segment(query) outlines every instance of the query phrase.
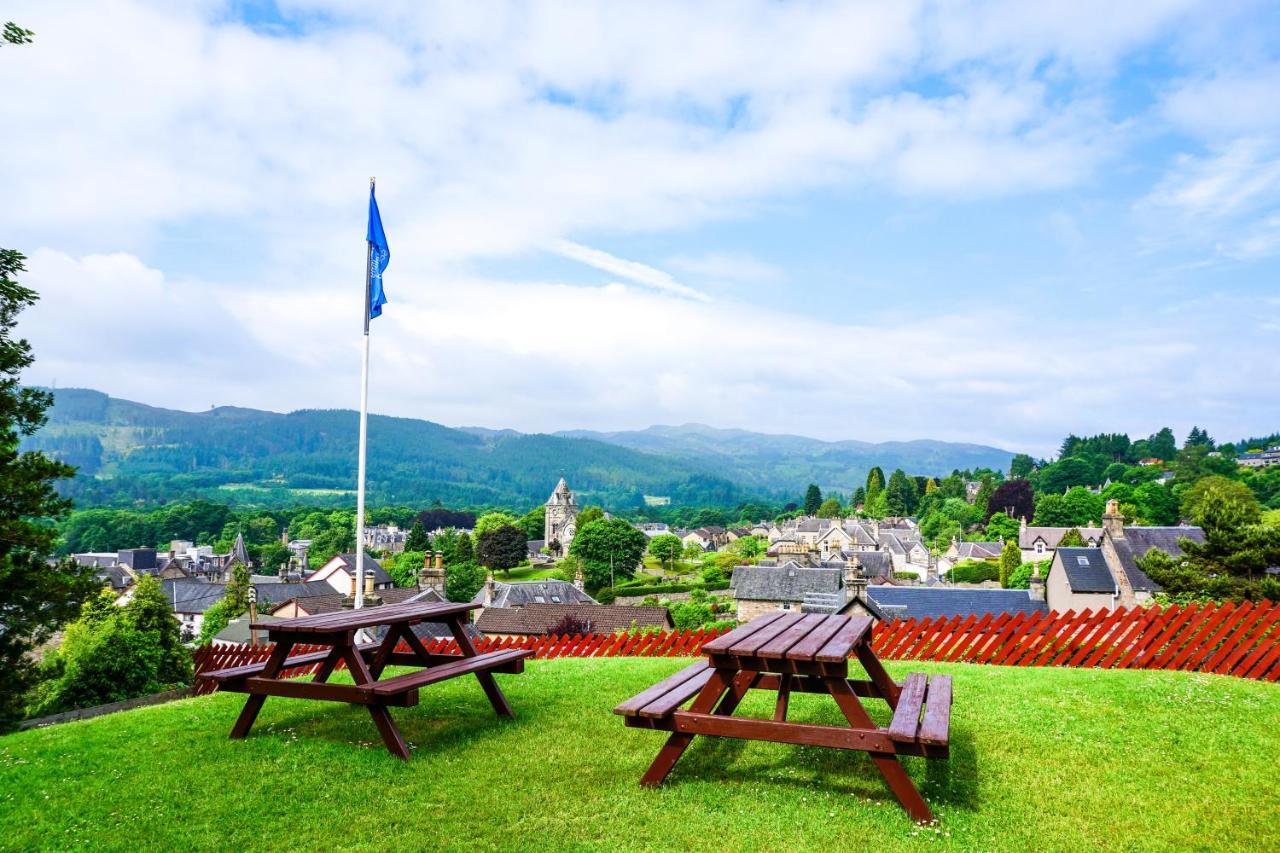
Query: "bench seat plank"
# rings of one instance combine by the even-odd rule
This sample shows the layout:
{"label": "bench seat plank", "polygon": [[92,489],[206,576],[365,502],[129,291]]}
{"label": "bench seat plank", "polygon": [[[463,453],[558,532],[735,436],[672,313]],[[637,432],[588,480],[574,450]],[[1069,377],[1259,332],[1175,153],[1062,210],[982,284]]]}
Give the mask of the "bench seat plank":
{"label": "bench seat plank", "polygon": [[614,713],[625,716],[636,716],[642,708],[682,685],[689,680],[703,672],[709,672],[709,663],[704,659],[696,662],[620,704],[614,708]]}
{"label": "bench seat plank", "polygon": [[469,657],[453,662],[411,673],[360,685],[359,689],[366,690],[377,696],[386,696],[393,695],[468,673],[490,670],[502,664],[530,657],[534,652],[530,649],[508,649]]}
{"label": "bench seat plank", "polygon": [[906,677],[898,700],[898,704],[889,727],[889,733],[892,739],[898,742],[916,742],[920,722],[921,710],[924,703],[927,682],[925,673],[910,673]]}
{"label": "bench seat plank", "polygon": [[643,718],[652,719],[662,719],[668,717],[682,704],[700,692],[713,675],[716,670],[708,668],[673,689],[661,697],[654,700],[641,709],[638,715]]}
{"label": "bench seat plank", "polygon": [[952,677],[947,675],[934,675],[929,678],[926,695],[924,716],[918,734],[919,741],[929,746],[946,746],[949,742],[949,729],[952,699]]}

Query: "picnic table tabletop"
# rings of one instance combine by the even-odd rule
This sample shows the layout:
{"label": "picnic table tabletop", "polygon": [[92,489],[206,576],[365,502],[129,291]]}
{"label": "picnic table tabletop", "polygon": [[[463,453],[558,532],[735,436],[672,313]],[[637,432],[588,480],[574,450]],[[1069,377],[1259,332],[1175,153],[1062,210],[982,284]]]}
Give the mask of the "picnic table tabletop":
{"label": "picnic table tabletop", "polygon": [[281,620],[268,623],[252,623],[251,628],[267,630],[273,634],[323,634],[383,625],[408,624],[465,613],[476,608],[475,604],[444,602],[403,602],[403,603],[347,610]]}
{"label": "picnic table tabletop", "polygon": [[764,665],[758,669],[770,671],[769,661],[780,661],[808,663],[839,663],[845,661],[862,645],[869,642],[872,622],[869,617],[828,614],[806,614],[777,612],[759,617],[703,645],[703,652],[714,659],[723,657],[748,658]]}

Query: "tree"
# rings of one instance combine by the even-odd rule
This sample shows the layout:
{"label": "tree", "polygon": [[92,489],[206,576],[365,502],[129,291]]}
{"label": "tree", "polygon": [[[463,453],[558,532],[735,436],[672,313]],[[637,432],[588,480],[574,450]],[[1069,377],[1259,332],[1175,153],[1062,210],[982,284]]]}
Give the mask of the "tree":
{"label": "tree", "polygon": [[381,565],[388,573],[397,587],[404,588],[412,588],[417,586],[420,573],[430,558],[430,552],[406,550],[382,561]]}
{"label": "tree", "polygon": [[1000,556],[999,565],[999,579],[1002,587],[1009,588],[1011,579],[1014,573],[1021,565],[1021,552],[1016,539],[1006,539]]}
{"label": "tree", "polygon": [[803,506],[803,511],[806,516],[811,516],[815,515],[821,506],[823,500],[820,488],[815,483],[810,483],[806,491]]}
{"label": "tree", "polygon": [[463,562],[449,565],[446,571],[444,587],[445,596],[450,602],[464,602],[471,601],[484,585],[486,581],[485,570],[475,562]]}
{"label": "tree", "polygon": [[889,515],[898,516],[906,516],[911,514],[915,509],[918,499],[918,493],[914,480],[906,475],[902,469],[896,469],[890,477],[885,490],[887,511]]}
{"label": "tree", "polygon": [[1010,478],[1015,480],[1028,478],[1034,469],[1034,460],[1030,455],[1023,453],[1018,453],[1012,459],[1010,465]]}
{"label": "tree", "polygon": [[626,521],[619,519],[598,519],[578,529],[571,544],[570,553],[581,561],[586,584],[593,589],[611,586],[614,581],[632,578],[639,564],[647,544],[645,535]]}
{"label": "tree", "polygon": [[545,531],[545,520],[546,510],[545,505],[540,504],[528,512],[519,519],[518,525],[522,530],[527,540],[537,540],[543,538]]}
{"label": "tree", "polygon": [[1043,494],[1036,503],[1036,509],[1034,519],[1034,524],[1040,526],[1055,527],[1070,526],[1073,522],[1071,512],[1066,505],[1063,494]]}
{"label": "tree", "polygon": [[508,572],[520,564],[527,556],[527,541],[522,530],[513,524],[503,524],[484,531],[477,536],[476,551],[476,558],[480,564],[491,570]]}
{"label": "tree", "polygon": [[404,545],[404,550],[414,552],[425,552],[431,550],[431,545],[430,538],[426,530],[421,521],[415,519],[406,537]]}
{"label": "tree", "polygon": [[1216,475],[1202,478],[1182,492],[1182,513],[1205,529],[1207,536],[1211,528],[1228,536],[1246,525],[1259,523],[1261,515],[1261,507],[1251,490],[1241,482]]}
{"label": "tree", "polygon": [[1165,427],[1148,438],[1146,449],[1150,457],[1166,461],[1174,459],[1177,453],[1176,438],[1170,428]]}
{"label": "tree", "polygon": [[1088,460],[1078,457],[1066,457],[1040,470],[1038,478],[1038,482],[1041,492],[1051,494],[1062,494],[1069,488],[1082,485],[1093,485],[1097,480],[1094,467]]}
{"label": "tree", "polygon": [[974,505],[984,512],[995,489],[993,478],[989,475],[984,475],[979,478],[979,488],[973,500]]}
{"label": "tree", "polygon": [[580,529],[586,525],[604,518],[605,514],[602,507],[591,505],[584,508],[580,511],[575,521],[575,528]]}
{"label": "tree", "polygon": [[990,518],[993,514],[1000,512],[1014,519],[1030,519],[1034,517],[1035,503],[1031,483],[1024,479],[1008,480],[998,486],[992,494],[985,507],[986,518]]}
{"label": "tree", "polygon": [[1059,541],[1057,547],[1061,548],[1068,547],[1085,547],[1086,543],[1078,528],[1072,527],[1065,533]]}
{"label": "tree", "polygon": [[[68,561],[47,565],[56,531],[50,522],[65,515],[71,503],[59,497],[53,485],[56,481],[73,476],[76,470],[37,451],[18,452],[20,441],[42,427],[53,398],[46,392],[20,386],[20,373],[34,362],[29,343],[13,334],[18,314],[37,300],[35,292],[19,284],[13,277],[24,270],[23,254],[0,248],[0,497],[0,624],[0,732],[10,727],[23,713],[24,696],[37,674],[28,653],[49,638],[60,625],[77,616],[81,604],[98,588],[90,570]],[[4,33],[9,41],[9,24]]]}
{"label": "tree", "polygon": [[851,511],[855,510],[866,503],[866,490],[864,486],[858,486],[851,495],[849,507]]}
{"label": "tree", "polygon": [[1145,482],[1134,489],[1133,498],[1141,518],[1149,525],[1168,526],[1176,524],[1179,518],[1179,508],[1177,499],[1168,487],[1156,482]]}
{"label": "tree", "polygon": [[192,657],[182,642],[179,625],[173,614],[171,604],[165,595],[159,581],[155,577],[143,575],[136,583],[131,599],[122,609],[121,615],[125,624],[135,630],[145,633],[159,650],[156,677],[161,684],[173,685],[190,683],[192,675]]}
{"label": "tree", "polygon": [[817,518],[832,519],[843,517],[843,508],[838,498],[834,497],[829,497],[822,502],[816,512]]}
{"label": "tree", "polygon": [[20,45],[30,43],[35,34],[33,31],[25,29],[12,22],[6,22],[3,29],[3,37],[0,44],[7,43],[13,45]]}
{"label": "tree", "polygon": [[877,466],[870,469],[866,478],[864,496],[864,505],[869,508],[874,504],[877,498],[884,488],[885,484],[885,478],[882,469]]}
{"label": "tree", "polygon": [[1070,519],[1069,524],[1076,526],[1085,526],[1100,522],[1104,506],[1104,502],[1101,496],[1093,493],[1082,487],[1076,487],[1069,490],[1063,497],[1063,504]]}
{"label": "tree", "polygon": [[1213,440],[1207,432],[1197,426],[1193,426],[1184,444],[1184,448],[1202,446],[1211,450],[1214,446]]}
{"label": "tree", "polygon": [[272,541],[258,547],[258,562],[264,573],[276,572],[282,574],[287,570],[292,553],[285,545]]}
{"label": "tree", "polygon": [[763,555],[767,549],[767,541],[761,537],[756,535],[741,536],[728,545],[728,551],[736,555],[743,561],[750,561]]}
{"label": "tree", "polygon": [[997,512],[989,519],[986,528],[986,534],[991,541],[999,540],[1017,543],[1020,529],[1020,523],[1001,512]]}
{"label": "tree", "polygon": [[649,554],[657,558],[667,571],[672,571],[683,550],[683,544],[679,537],[672,534],[662,534],[649,539],[648,548]]}
{"label": "tree", "polygon": [[504,526],[518,527],[519,521],[512,515],[505,512],[491,512],[480,516],[476,522],[473,533],[477,546],[483,534],[489,531]]}

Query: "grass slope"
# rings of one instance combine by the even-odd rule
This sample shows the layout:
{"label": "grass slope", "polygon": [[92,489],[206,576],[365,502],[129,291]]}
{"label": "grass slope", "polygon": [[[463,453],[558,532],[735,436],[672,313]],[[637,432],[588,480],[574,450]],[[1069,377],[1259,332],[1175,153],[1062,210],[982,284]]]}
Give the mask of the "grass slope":
{"label": "grass slope", "polygon": [[[897,677],[911,668],[955,673],[956,697],[951,765],[905,760],[941,820],[937,828],[918,828],[900,811],[865,755],[829,750],[703,739],[694,744],[662,790],[641,790],[636,783],[666,735],[624,728],[610,707],[689,661],[666,659],[532,661],[525,675],[500,677],[520,717],[515,723],[495,720],[474,680],[456,680],[424,690],[418,708],[393,710],[416,754],[406,765],[385,754],[365,710],[271,698],[249,740],[233,743],[225,738],[244,697],[219,694],[0,739],[0,848],[19,849],[68,847],[246,849],[336,848],[575,850],[935,849],[984,850],[1172,849],[1276,849],[1280,844],[1276,792],[1280,787],[1280,690],[1274,685],[1185,673],[1024,669],[951,665],[890,665]],[[796,696],[793,718],[835,723],[835,710],[816,696]],[[765,714],[767,696],[746,703],[743,713]]]}

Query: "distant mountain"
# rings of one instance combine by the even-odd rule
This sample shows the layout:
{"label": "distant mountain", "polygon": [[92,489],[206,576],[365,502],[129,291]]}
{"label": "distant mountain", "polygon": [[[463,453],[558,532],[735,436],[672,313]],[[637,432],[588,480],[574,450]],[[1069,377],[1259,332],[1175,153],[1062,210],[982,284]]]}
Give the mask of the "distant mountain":
{"label": "distant mountain", "polygon": [[[58,389],[48,424],[24,446],[45,450],[80,469],[80,474],[65,490],[82,504],[153,503],[197,497],[270,506],[299,504],[350,505],[354,500],[358,414],[349,410],[302,410],[286,414],[226,406],[196,413],[157,408],[84,389]],[[581,499],[619,509],[642,505],[644,494],[670,496],[675,504],[732,505],[752,496],[705,465],[589,440],[488,430],[460,430],[421,420],[370,415],[368,483],[371,503],[425,506],[437,500],[446,505],[530,507],[545,500],[561,475],[566,476]]]}
{"label": "distant mountain", "polygon": [[[560,475],[566,476],[581,500],[620,510],[642,506],[645,496],[669,497],[673,505],[735,505],[745,500],[796,500],[809,482],[847,493],[864,480],[869,467],[902,468],[912,474],[942,475],[956,468],[1007,468],[1012,454],[995,448],[933,441],[870,443],[853,441],[827,442],[799,436],[771,435],[692,424],[613,433],[570,431],[549,435],[474,427],[452,428],[424,420],[370,415],[368,492],[374,504],[529,507],[544,501]],[[346,410],[301,410],[286,414],[226,406],[196,413],[157,408],[84,389],[58,389],[47,426],[23,445],[45,450],[81,470],[65,491],[82,504],[155,503],[199,497],[268,506],[352,504],[356,471],[357,412]]]}
{"label": "distant mountain", "polygon": [[989,468],[1006,471],[1013,453],[985,445],[922,440],[873,443],[851,440],[831,442],[795,435],[758,433],[739,429],[720,429],[694,423],[677,426],[657,425],[638,431],[604,432],[577,430],[556,432],[556,436],[593,440],[647,452],[713,464],[714,469],[725,477],[753,488],[796,495],[813,481],[826,490],[848,492],[865,481],[868,470],[879,465],[887,474],[897,467],[916,475],[941,476],[957,469]]}

